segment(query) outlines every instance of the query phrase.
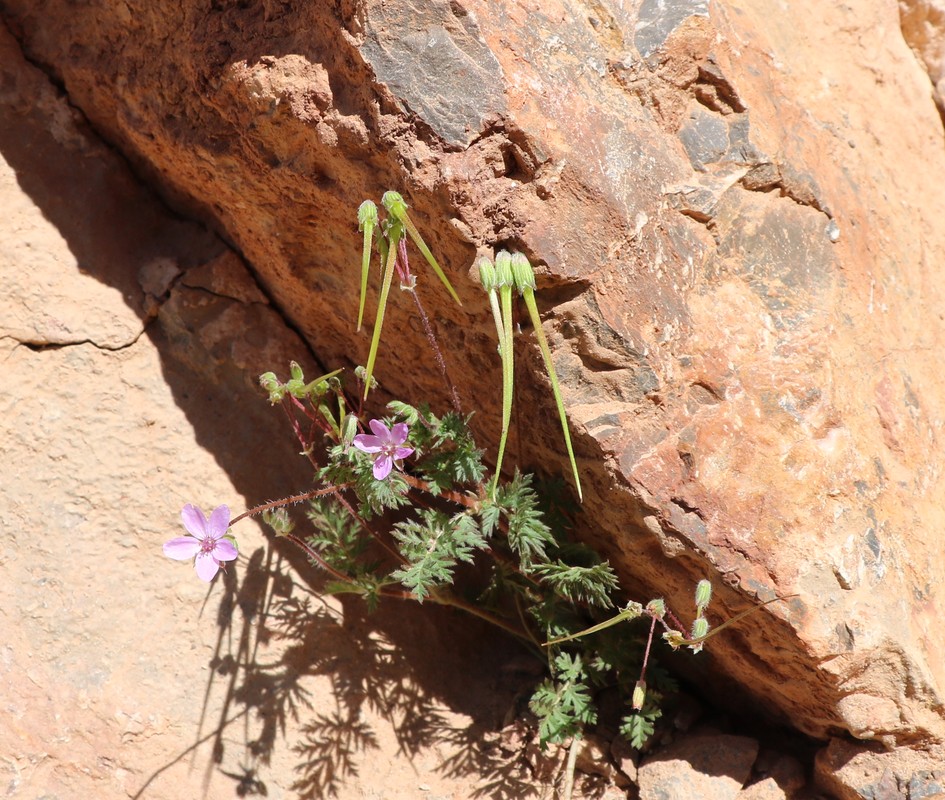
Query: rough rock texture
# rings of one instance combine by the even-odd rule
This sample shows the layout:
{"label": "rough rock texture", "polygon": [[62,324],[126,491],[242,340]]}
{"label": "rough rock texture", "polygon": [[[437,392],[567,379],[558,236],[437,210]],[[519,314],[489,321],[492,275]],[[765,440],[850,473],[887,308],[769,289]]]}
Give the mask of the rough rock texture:
{"label": "rough rock texture", "polygon": [[[494,781],[521,797],[539,797],[541,789],[509,757],[480,746],[480,735],[508,713],[521,682],[502,668],[508,655],[503,648],[481,648],[482,629],[453,614],[405,613],[395,606],[366,620],[359,604],[328,603],[312,593],[318,582],[291,553],[270,545],[251,522],[237,526],[242,555],[229,576],[208,587],[195,578],[192,567],[162,558],[160,543],[182,531],[177,521],[182,503],[227,503],[239,510],[310,482],[280,416],[269,409],[251,378],[268,364],[306,356],[306,348],[260,292],[238,257],[202,226],[176,218],[135,180],[120,157],[101,143],[44,75],[23,60],[16,42],[0,27],[0,439],[4,456],[0,486],[0,708],[0,792],[4,797],[73,800],[229,798],[343,798],[468,798]],[[435,665],[422,656],[438,652]]]}
{"label": "rough rock texture", "polygon": [[[329,368],[364,361],[368,340],[354,335],[358,243],[352,222],[357,204],[392,187],[403,193],[465,302],[459,309],[428,279],[422,287],[484,442],[498,429],[498,372],[490,320],[469,269],[477,252],[508,244],[524,251],[540,266],[539,290],[585,481],[584,536],[612,558],[633,597],[661,594],[683,614],[697,578],[714,577],[717,613],[724,618],[763,598],[798,593],[714,641],[695,675],[724,697],[741,696],[807,734],[872,740],[935,749],[943,739],[943,510],[942,433],[945,381],[934,360],[945,333],[937,257],[945,248],[945,146],[929,73],[905,41],[926,55],[941,20],[925,5],[810,0],[797,4],[722,2],[367,2],[252,4],[3,0],[0,7],[28,56],[51,72],[90,121],[181,209],[208,222],[239,250],[269,297]],[[510,443],[522,466],[565,471],[555,418],[533,347],[521,361],[519,439]],[[378,378],[391,394],[443,403],[444,391],[426,365],[425,344],[408,307],[394,306]]]}
{"label": "rough rock texture", "polygon": [[714,800],[735,800],[747,780],[758,752],[758,742],[752,739],[715,733],[701,736],[690,736],[664,749],[640,765],[638,773],[640,800],[686,800],[690,798],[710,798]]}

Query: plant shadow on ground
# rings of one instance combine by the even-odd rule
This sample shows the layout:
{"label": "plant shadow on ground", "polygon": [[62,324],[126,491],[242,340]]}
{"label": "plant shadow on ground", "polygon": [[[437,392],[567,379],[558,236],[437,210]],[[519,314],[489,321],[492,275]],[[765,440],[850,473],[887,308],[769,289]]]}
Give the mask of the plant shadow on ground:
{"label": "plant shadow on ground", "polygon": [[[257,771],[268,764],[291,723],[301,725],[299,739],[290,745],[298,760],[292,789],[304,800],[336,796],[345,782],[358,777],[361,757],[383,746],[369,719],[382,719],[396,736],[397,756],[412,760],[434,745],[451,753],[434,770],[447,778],[477,777],[478,786],[471,797],[507,800],[540,796],[538,786],[522,759],[502,753],[486,734],[498,728],[536,676],[514,671],[523,666],[521,648],[478,621],[449,610],[388,602],[369,615],[360,599],[331,602],[286,570],[290,563],[273,546],[253,552],[245,568],[227,573],[217,618],[219,632],[210,681],[226,683],[226,694],[213,735],[213,759],[219,764],[233,737],[229,726],[238,720],[242,722],[246,764],[244,774],[227,774],[237,782],[238,796],[266,796],[267,790]],[[320,678],[329,681],[334,708],[315,709],[308,684]],[[451,711],[472,719],[466,724],[451,718]]]}
{"label": "plant shadow on ground", "polygon": [[[538,675],[518,672],[520,648],[477,621],[448,609],[387,604],[370,616],[358,599],[329,604],[315,592],[320,579],[297,552],[275,541],[217,579],[207,595],[207,608],[217,607],[218,634],[199,727],[193,744],[144,779],[134,798],[144,797],[157,777],[210,741],[213,745],[213,767],[234,781],[237,796],[268,796],[263,770],[282,746],[293,748],[297,761],[293,791],[305,799],[329,797],[357,775],[359,756],[388,746],[365,718],[379,718],[392,725],[399,756],[410,759],[435,742],[451,753],[438,768],[448,778],[474,777],[479,787],[473,796],[498,800],[535,797],[539,790],[521,761],[490,743],[487,732],[498,729]],[[61,122],[34,96],[52,97],[64,108],[63,96],[23,62],[22,68],[29,78],[13,101],[0,103],[0,152],[15,170],[19,185],[67,241],[84,273],[117,290],[141,319],[144,332],[160,356],[164,380],[192,426],[196,444],[210,452],[249,505],[305,487],[311,478],[294,450],[291,433],[254,385],[259,372],[286,364],[247,364],[234,361],[233,350],[258,354],[260,343],[284,334],[284,323],[270,307],[246,303],[244,322],[227,329],[248,333],[247,342],[207,344],[199,335],[241,304],[225,296],[197,290],[191,317],[171,319],[181,308],[179,286],[148,301],[139,280],[142,268],[167,261],[185,271],[229,252],[222,242],[199,224],[175,216],[133,175],[117,152],[101,144],[73,107],[68,113],[82,135],[70,146],[52,133]],[[327,679],[335,706],[328,710],[314,708],[308,683]],[[209,719],[210,698],[224,688],[224,704],[215,720]],[[285,742],[291,725],[301,725],[301,738]],[[222,762],[228,747],[240,747],[240,757]],[[290,356],[309,363],[314,359],[301,348]],[[472,721],[461,725],[449,718],[453,711]],[[242,762],[236,772],[228,764]]]}

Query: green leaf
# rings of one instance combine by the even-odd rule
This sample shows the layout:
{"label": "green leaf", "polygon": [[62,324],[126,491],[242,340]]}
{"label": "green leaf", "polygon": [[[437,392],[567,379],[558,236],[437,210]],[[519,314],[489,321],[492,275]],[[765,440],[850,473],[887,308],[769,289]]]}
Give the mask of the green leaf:
{"label": "green leaf", "polygon": [[534,573],[553,587],[555,591],[574,602],[587,603],[601,607],[611,606],[610,593],[618,588],[620,582],[608,563],[600,563],[589,567],[569,565],[557,560],[556,561],[538,565],[534,569]]}

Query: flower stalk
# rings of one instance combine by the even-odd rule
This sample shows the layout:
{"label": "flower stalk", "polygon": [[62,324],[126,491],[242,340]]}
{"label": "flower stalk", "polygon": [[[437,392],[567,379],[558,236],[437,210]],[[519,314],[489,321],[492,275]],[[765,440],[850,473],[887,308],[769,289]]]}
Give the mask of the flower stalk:
{"label": "flower stalk", "polygon": [[571,442],[566,412],[560,390],[556,372],[547,340],[544,333],[534,294],[536,286],[533,269],[524,254],[516,253],[511,257],[511,267],[515,283],[524,300],[535,332],[550,381],[557,408],[579,500],[584,501],[579,475]]}

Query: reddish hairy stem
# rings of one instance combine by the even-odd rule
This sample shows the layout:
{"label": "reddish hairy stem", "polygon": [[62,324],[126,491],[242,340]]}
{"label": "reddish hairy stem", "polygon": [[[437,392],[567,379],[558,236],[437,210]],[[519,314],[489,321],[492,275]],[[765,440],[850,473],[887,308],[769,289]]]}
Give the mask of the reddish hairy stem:
{"label": "reddish hairy stem", "polygon": [[434,357],[449,391],[452,405],[457,415],[462,416],[462,409],[456,388],[449,375],[447,367],[433,330],[423,306],[416,291],[411,288],[409,290],[414,299],[429,343],[433,351]]}
{"label": "reddish hairy stem", "polygon": [[475,510],[479,508],[481,502],[479,498],[474,496],[454,491],[444,490],[437,492],[432,491],[428,482],[419,479],[405,473],[403,473],[403,477],[410,487],[426,493],[432,496],[439,497],[464,507]]}
{"label": "reddish hairy stem", "polygon": [[253,508],[246,511],[231,520],[230,527],[243,518],[256,515],[268,510],[285,506],[301,502],[305,500],[338,492],[351,485],[346,483],[338,486],[331,486],[314,490],[267,503]]}

